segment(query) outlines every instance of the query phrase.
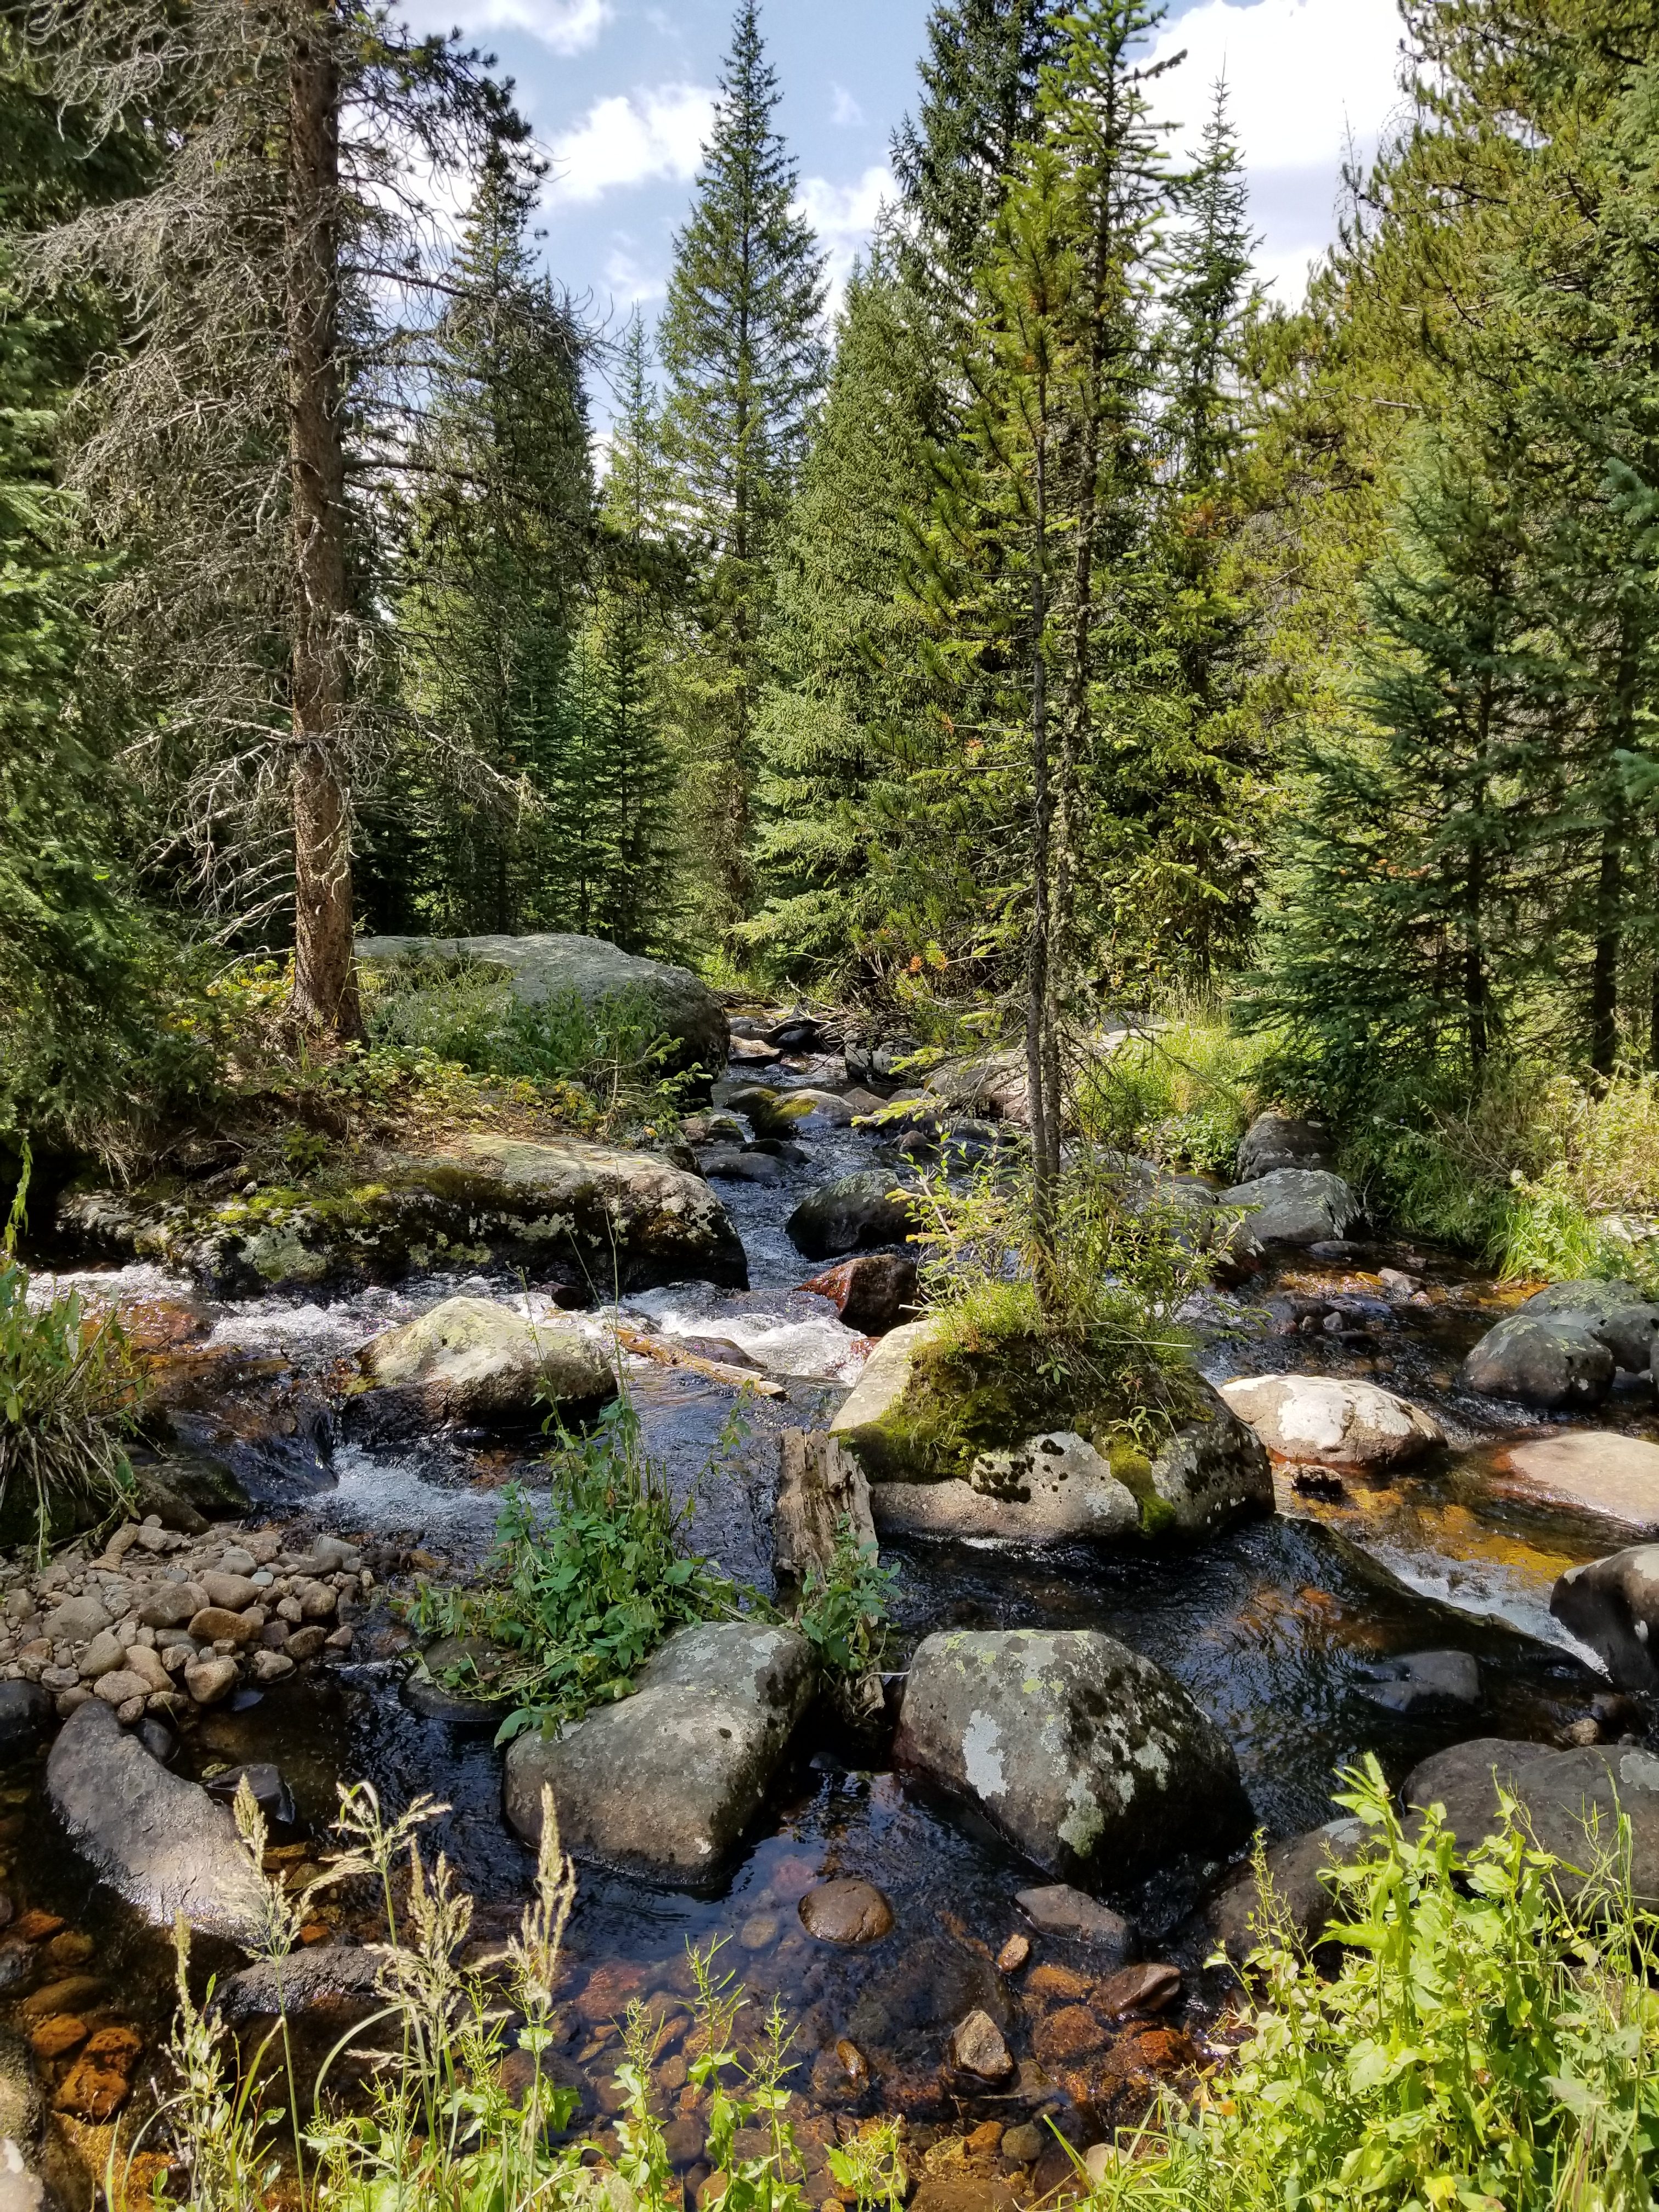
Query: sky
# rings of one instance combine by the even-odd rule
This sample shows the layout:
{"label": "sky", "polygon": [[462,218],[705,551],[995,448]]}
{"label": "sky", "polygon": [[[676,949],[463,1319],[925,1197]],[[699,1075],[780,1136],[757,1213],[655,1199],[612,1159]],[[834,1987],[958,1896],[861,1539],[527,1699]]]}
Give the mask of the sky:
{"label": "sky", "polygon": [[[732,0],[413,0],[407,11],[419,29],[455,28],[496,55],[551,167],[542,196],[542,250],[552,276],[614,329],[637,302],[649,317],[659,312],[672,262],[673,234],[685,215],[731,26]],[[1340,167],[1347,147],[1367,154],[1400,103],[1395,0],[1175,0],[1154,44],[1158,56],[1186,51],[1188,58],[1158,82],[1156,95],[1180,145],[1202,118],[1214,79],[1224,71],[1249,174],[1260,276],[1288,305],[1299,299],[1309,265],[1334,235]],[[799,165],[800,199],[830,258],[832,282],[840,285],[893,185],[887,162],[891,131],[914,105],[929,0],[763,0],[762,27],[783,91],[777,122]]]}

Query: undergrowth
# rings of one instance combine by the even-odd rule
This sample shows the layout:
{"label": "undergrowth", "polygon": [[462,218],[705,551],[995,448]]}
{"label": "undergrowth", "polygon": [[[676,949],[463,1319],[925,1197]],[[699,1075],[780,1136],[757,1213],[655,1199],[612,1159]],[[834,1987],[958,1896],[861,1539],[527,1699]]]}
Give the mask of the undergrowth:
{"label": "undergrowth", "polygon": [[1167,1164],[1232,1180],[1239,1142],[1251,1119],[1263,1049],[1260,1040],[1241,1035],[1231,1026],[1224,1006],[1207,999],[1174,1000],[1169,1010],[1113,1051],[1090,1055],[1074,1080],[1075,1115],[1081,1135],[1097,1145],[1119,1147]]}
{"label": "undergrowth", "polygon": [[1659,2156],[1659,1923],[1632,1900],[1629,1829],[1588,1838],[1587,1866],[1576,1874],[1536,1844],[1514,1798],[1504,1795],[1497,1832],[1462,1850],[1436,1807],[1413,1832],[1403,1827],[1375,1758],[1369,1757],[1337,1799],[1366,1825],[1370,1844],[1358,1863],[1328,1873],[1343,1908],[1321,1943],[1343,1947],[1335,1974],[1310,1961],[1267,1888],[1260,1944],[1248,1965],[1237,2063],[1212,2077],[1194,2109],[1170,2105],[1112,2166],[1094,2196],[1101,2212],[1629,2212],[1652,2203]]}
{"label": "undergrowth", "polygon": [[42,1556],[52,1540],[131,1508],[135,1481],[125,1447],[137,1424],[140,1391],[124,1333],[113,1314],[95,1320],[86,1313],[76,1289],[31,1301],[31,1275],[14,1255],[28,1188],[27,1151],[24,1170],[0,1243],[0,1529],[8,1541],[33,1540]]}

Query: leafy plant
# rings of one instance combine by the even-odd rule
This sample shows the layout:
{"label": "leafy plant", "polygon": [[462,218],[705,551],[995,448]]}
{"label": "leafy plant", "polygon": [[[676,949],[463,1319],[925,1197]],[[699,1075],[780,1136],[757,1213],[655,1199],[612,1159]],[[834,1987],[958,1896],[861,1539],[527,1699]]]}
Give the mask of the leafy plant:
{"label": "leafy plant", "polygon": [[131,1504],[135,1483],[125,1443],[136,1429],[140,1391],[124,1333],[113,1314],[94,1322],[85,1314],[78,1291],[55,1292],[43,1303],[30,1303],[30,1274],[14,1255],[27,1187],[26,1167],[0,1247],[0,1527],[31,1519],[36,1547],[43,1554],[54,1534]]}
{"label": "leafy plant", "polygon": [[[806,2212],[799,2151],[786,2116],[791,2094],[784,2086],[792,2036],[775,1995],[751,2053],[741,2055],[732,2041],[737,2015],[747,2002],[733,1973],[716,1978],[713,1966],[720,1945],[715,1941],[704,1951],[690,1953],[696,1985],[696,2009],[702,2047],[689,2069],[690,2081],[708,2095],[707,2154],[714,2167],[727,2177],[722,2203],[729,2212]],[[739,2151],[738,2135],[764,2128],[770,2147],[763,2152]]]}
{"label": "leafy plant", "polygon": [[1096,2190],[1095,2204],[1144,2212],[1265,2212],[1271,2206],[1330,2212],[1604,2212],[1650,2203],[1659,2172],[1659,1924],[1631,1898],[1629,1828],[1592,1838],[1582,1881],[1532,1838],[1520,1807],[1504,1795],[1497,1833],[1463,1851],[1436,1809],[1411,1833],[1401,1823],[1377,1761],[1369,1757],[1339,1798],[1369,1829],[1369,1850],[1358,1863],[1329,1874],[1346,1910],[1326,1936],[1343,1948],[1340,1970],[1328,1980],[1304,1954],[1269,1894],[1261,1943],[1246,1968],[1249,1996],[1237,2062],[1191,2112],[1172,2105]]}
{"label": "leafy plant", "polygon": [[[599,1704],[627,1696],[637,1669],[672,1629],[695,1621],[737,1613],[746,1594],[702,1558],[681,1549],[691,1502],[675,1503],[665,1466],[645,1450],[637,1412],[624,1394],[604,1410],[591,1432],[576,1437],[559,1425],[549,1465],[550,1498],[544,1510],[517,1488],[507,1492],[498,1523],[494,1583],[482,1590],[453,1593],[428,1609],[423,1625],[482,1638],[507,1653],[495,1679],[483,1686],[475,1669],[459,1672],[459,1684],[513,1700],[496,1741],[506,1741],[533,1725],[548,1733]],[[730,1428],[716,1445],[717,1455],[731,1449]]]}
{"label": "leafy plant", "polygon": [[890,1604],[898,1571],[881,1565],[875,1545],[860,1545],[848,1516],[838,1520],[834,1554],[827,1568],[816,1564],[810,1568],[796,1623],[823,1665],[836,1673],[853,1679],[866,1676],[878,1668],[886,1643]]}

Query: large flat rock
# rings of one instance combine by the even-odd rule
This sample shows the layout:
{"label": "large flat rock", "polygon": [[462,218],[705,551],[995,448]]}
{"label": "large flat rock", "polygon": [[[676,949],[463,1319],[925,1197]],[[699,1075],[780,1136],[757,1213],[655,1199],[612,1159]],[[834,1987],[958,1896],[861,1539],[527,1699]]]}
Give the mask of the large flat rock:
{"label": "large flat rock", "polygon": [[1188,1855],[1221,1858],[1249,1832],[1252,1817],[1231,1746],[1172,1675],[1098,1631],[941,1632],[925,1638],[910,1662],[895,1750],[896,1761],[974,1803],[1036,1865],[1064,1881],[1115,1887],[1148,1869]]}
{"label": "large flat rock", "polygon": [[264,1892],[228,1810],[196,1784],[169,1772],[118,1723],[109,1705],[95,1698],[76,1708],[61,1729],[46,1761],[46,1796],[73,1843],[104,1881],[155,1926],[169,1929],[179,1913],[199,1931],[248,1944],[258,1937],[265,1919]]}
{"label": "large flat rock", "polygon": [[359,939],[356,950],[359,962],[470,957],[505,970],[520,1002],[534,1006],[569,994],[592,1011],[610,1000],[641,1001],[674,1048],[671,1065],[676,1073],[696,1066],[713,1078],[724,1069],[729,1046],[728,1022],[720,1000],[700,979],[685,968],[624,952],[610,941],[574,934],[544,933],[523,935],[487,935],[460,938],[392,936]]}
{"label": "large flat rock", "polygon": [[1569,1507],[1638,1534],[1659,1534],[1659,1445],[1613,1431],[1576,1431],[1532,1439],[1508,1447],[1499,1463],[1514,1485],[1538,1502]]}
{"label": "large flat rock", "polygon": [[714,1875],[758,1810],[813,1688],[811,1657],[806,1640],[792,1629],[733,1620],[678,1631],[641,1671],[632,1696],[597,1711],[555,1740],[521,1735],[508,1747],[504,1776],[504,1808],[511,1826],[532,1843],[540,1833],[542,1787],[551,1787],[564,1846],[574,1854],[643,1873],[671,1885],[694,1887]]}
{"label": "large flat rock", "polygon": [[1445,1440],[1433,1416],[1380,1386],[1355,1380],[1309,1375],[1277,1375],[1240,1378],[1220,1385],[1220,1395],[1274,1455],[1290,1462],[1359,1469],[1407,1463]]}

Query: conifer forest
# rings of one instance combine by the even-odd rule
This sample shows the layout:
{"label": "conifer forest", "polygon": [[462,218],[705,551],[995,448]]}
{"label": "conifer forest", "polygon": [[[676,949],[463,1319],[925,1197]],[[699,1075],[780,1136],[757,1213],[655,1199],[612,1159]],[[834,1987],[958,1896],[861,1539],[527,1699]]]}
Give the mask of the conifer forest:
{"label": "conifer forest", "polygon": [[929,0],[879,216],[847,272],[787,132],[785,0],[737,0],[662,293],[618,313],[572,281],[545,217],[563,179],[495,57],[374,0],[0,0],[0,2212],[1637,2212],[1659,2179],[1659,0],[1398,0],[1396,99],[1379,143],[1343,164],[1331,240],[1298,289],[1269,283],[1232,86],[1195,82],[1162,0]]}

